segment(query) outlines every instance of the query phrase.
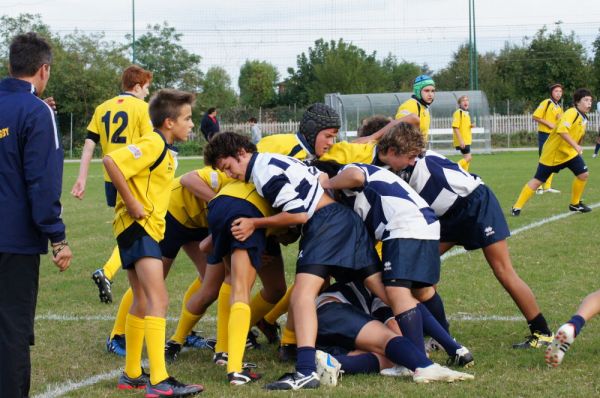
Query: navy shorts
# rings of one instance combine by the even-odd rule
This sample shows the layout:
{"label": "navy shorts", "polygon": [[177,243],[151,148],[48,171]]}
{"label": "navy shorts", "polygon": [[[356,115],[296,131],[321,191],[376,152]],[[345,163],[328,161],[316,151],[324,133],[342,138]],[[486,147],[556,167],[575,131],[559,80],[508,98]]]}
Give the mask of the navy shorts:
{"label": "navy shorts", "polygon": [[166,226],[164,239],[159,243],[163,258],[175,259],[179,251],[182,246],[190,242],[197,242],[201,241],[208,236],[208,228],[187,228],[178,221],[167,211],[165,218]]}
{"label": "navy shorts", "polygon": [[318,329],[317,333],[316,348],[330,353],[336,355],[345,354],[355,349],[355,341],[361,329],[368,323],[376,319],[370,315],[349,304],[338,302],[328,302],[317,308]]}
{"label": "navy shorts", "polygon": [[460,154],[469,154],[471,151],[471,145],[465,145],[464,149],[459,146],[457,146],[454,148],[462,153]]}
{"label": "navy shorts", "polygon": [[459,200],[449,211],[440,218],[440,241],[454,243],[462,246],[467,250],[473,250],[483,248],[509,237],[510,233],[506,220],[499,203],[492,191],[486,185],[481,185],[468,196]]}
{"label": "navy shorts", "polygon": [[565,168],[569,168],[574,175],[577,176],[588,171],[587,165],[585,163],[581,155],[578,155],[568,161],[558,165],[553,166],[549,166],[539,163],[534,178],[542,182],[546,182],[550,175],[554,173],[558,173]]}
{"label": "navy shorts", "polygon": [[135,263],[140,259],[146,257],[153,257],[162,260],[161,250],[159,244],[136,222],[135,222],[117,237],[117,241],[123,269],[135,269]]}
{"label": "navy shorts", "polygon": [[538,132],[538,150],[540,157],[541,155],[541,154],[543,146],[549,137],[549,135],[551,134],[539,131]]}
{"label": "navy shorts", "polygon": [[107,206],[111,207],[115,207],[116,205],[117,190],[115,186],[114,186],[112,182],[106,182],[105,180],[105,194],[107,205]]}
{"label": "navy shorts", "polygon": [[307,223],[303,225],[298,255],[296,273],[300,273],[312,266],[329,266],[343,268],[352,272],[379,266],[380,263],[371,238],[361,218],[351,209],[339,203],[334,203],[317,210]]}
{"label": "navy shorts", "polygon": [[232,222],[236,219],[241,217],[252,218],[262,218],[263,214],[252,204],[245,200],[233,197],[224,195],[216,197],[208,203],[208,221],[213,243],[213,251],[209,258],[209,263],[214,264],[219,263],[222,258],[230,254],[236,249],[243,249],[247,251],[252,265],[255,269],[259,270],[261,265],[261,256],[265,251],[267,244],[265,229],[257,229],[243,242],[234,238],[231,231]]}
{"label": "navy shorts", "polygon": [[440,275],[440,267],[439,244],[439,240],[429,240],[409,239],[403,238],[401,239],[389,239],[383,241],[382,255],[383,263],[383,271],[382,278],[384,285],[389,286],[416,287],[422,287],[434,285],[439,281]]}

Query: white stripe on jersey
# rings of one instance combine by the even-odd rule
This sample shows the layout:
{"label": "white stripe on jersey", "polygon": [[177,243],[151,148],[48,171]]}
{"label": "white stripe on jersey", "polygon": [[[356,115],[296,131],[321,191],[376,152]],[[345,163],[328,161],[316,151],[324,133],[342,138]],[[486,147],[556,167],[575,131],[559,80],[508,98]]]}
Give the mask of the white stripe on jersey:
{"label": "white stripe on jersey", "polygon": [[465,197],[472,193],[477,187],[483,183],[479,177],[472,175],[465,171],[457,164],[449,160],[442,155],[428,149],[423,157],[418,157],[409,180],[410,186],[424,199],[435,212],[438,217],[444,215],[454,204],[461,197]]}
{"label": "white stripe on jersey", "polygon": [[265,153],[257,153],[253,155],[254,164],[248,166],[252,167],[250,182],[254,183],[259,194],[266,199],[273,207],[282,211],[294,213],[307,212],[309,219],[313,215],[316,207],[324,192],[317,177],[322,173],[314,167],[310,167],[295,158],[277,154]]}
{"label": "white stripe on jersey", "polygon": [[431,208],[405,181],[390,171],[373,165],[359,164],[352,164],[345,166],[342,170],[351,167],[357,168],[365,174],[365,186],[349,190],[343,190],[342,194],[351,204],[354,210],[364,221],[377,240],[395,239],[400,238],[430,240],[438,240],[440,236],[440,225]]}

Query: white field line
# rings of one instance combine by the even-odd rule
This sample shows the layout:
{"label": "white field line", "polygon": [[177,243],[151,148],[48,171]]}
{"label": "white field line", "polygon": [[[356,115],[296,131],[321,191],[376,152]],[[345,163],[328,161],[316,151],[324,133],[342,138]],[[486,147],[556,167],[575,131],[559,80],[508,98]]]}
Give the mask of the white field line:
{"label": "white field line", "polygon": [[[575,215],[580,213],[570,211],[567,213],[563,213],[546,218],[540,220],[516,229],[511,232],[511,236],[514,236],[532,229],[546,224],[552,222],[571,216]],[[468,252],[462,248],[454,248],[443,255],[441,258],[442,261],[451,257],[462,254]],[[596,208],[600,206],[600,202],[588,206],[591,208]]]}
{"label": "white field line", "polygon": [[[112,371],[92,376],[79,382],[69,381],[63,382],[60,387],[54,387],[54,385],[49,385],[44,393],[34,396],[34,398],[55,398],[65,394],[97,383],[105,380],[117,378],[122,370],[121,368]],[[522,316],[474,315],[460,312],[449,316],[449,320],[468,321],[522,321]],[[104,315],[100,316],[77,316],[62,314],[48,314],[36,316],[36,320],[63,321],[92,321],[96,320],[105,321],[110,321],[115,320],[113,316]],[[576,214],[575,212],[568,212],[549,217],[513,230],[510,234],[513,236],[529,230]],[[442,260],[462,254],[467,252],[461,248],[457,248],[446,253],[442,256]],[[591,205],[588,207],[595,208],[600,206],[600,202]],[[202,319],[210,320],[214,320],[215,317],[210,316]],[[169,317],[168,321],[174,321],[178,318]]]}

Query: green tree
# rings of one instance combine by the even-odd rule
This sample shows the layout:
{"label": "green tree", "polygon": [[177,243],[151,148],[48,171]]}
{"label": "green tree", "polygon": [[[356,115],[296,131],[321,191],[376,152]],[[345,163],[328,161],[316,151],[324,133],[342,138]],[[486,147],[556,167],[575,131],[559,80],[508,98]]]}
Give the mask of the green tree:
{"label": "green tree", "polygon": [[576,38],[574,32],[565,35],[558,25],[553,32],[549,32],[545,27],[539,30],[528,45],[526,55],[526,66],[522,68],[524,73],[522,77],[523,99],[529,103],[530,108],[535,107],[542,97],[548,96],[547,86],[555,81],[564,84],[565,92],[569,94],[579,87],[587,86],[589,82],[588,78],[590,71],[584,47]]}
{"label": "green tree", "polygon": [[[157,24],[148,26],[149,31],[136,39],[135,46],[136,63],[153,72],[153,89],[172,88],[196,92],[201,90],[203,74],[200,68],[201,57],[189,52],[180,45],[182,35],[165,22],[161,25]],[[131,41],[131,35],[126,35],[127,40]]]}
{"label": "green tree", "polygon": [[390,54],[383,59],[381,63],[383,70],[386,75],[386,91],[395,92],[403,92],[412,91],[412,85],[415,77],[423,73],[423,67],[411,62],[403,60],[399,62],[396,57]]}
{"label": "green tree", "polygon": [[247,60],[240,69],[240,75],[238,81],[240,92],[240,100],[241,104],[256,107],[266,107],[274,105],[276,98],[275,86],[279,77],[277,70],[272,64],[264,61],[252,60]]}
{"label": "green tree", "polygon": [[198,95],[196,103],[196,107],[199,112],[203,113],[210,107],[216,107],[222,109],[231,108],[237,104],[237,96],[231,85],[231,79],[225,70],[220,67],[211,67],[206,73],[203,82],[203,89]]}
{"label": "green tree", "polygon": [[599,33],[592,45],[594,50],[594,55],[592,59],[591,68],[591,73],[590,78],[591,82],[590,87],[593,91],[592,91],[597,99],[600,94],[600,29]]}
{"label": "green tree", "polygon": [[377,60],[375,52],[368,54],[362,49],[353,44],[344,42],[343,40],[325,42],[322,38],[315,42],[314,48],[309,48],[308,54],[302,53],[297,58],[297,69],[288,69],[290,76],[286,83],[286,93],[282,99],[283,104],[294,103],[304,106],[310,102],[323,101],[326,93],[340,92],[345,94],[375,92],[385,91],[387,79],[384,69]]}
{"label": "green tree", "polygon": [[0,77],[8,76],[8,58],[9,46],[14,36],[28,32],[36,32],[50,41],[51,45],[54,45],[54,41],[50,32],[49,26],[43,23],[39,14],[21,14],[15,17],[11,17],[4,15],[0,17]]}

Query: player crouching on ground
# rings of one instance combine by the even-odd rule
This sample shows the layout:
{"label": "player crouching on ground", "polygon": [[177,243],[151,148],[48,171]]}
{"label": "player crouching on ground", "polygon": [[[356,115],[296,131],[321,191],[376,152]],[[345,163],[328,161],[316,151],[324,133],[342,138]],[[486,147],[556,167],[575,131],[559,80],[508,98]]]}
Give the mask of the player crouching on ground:
{"label": "player crouching on ground", "polygon": [[322,385],[328,383],[335,386],[339,367],[346,374],[369,373],[378,373],[382,370],[383,375],[412,376],[416,383],[427,383],[431,381],[453,381],[474,379],[472,375],[451,370],[434,363],[428,359],[424,352],[406,338],[393,331],[394,325],[386,326],[387,321],[395,321],[391,309],[370,293],[365,287],[356,282],[344,283],[337,283],[327,288],[317,299],[318,330],[317,348],[332,355],[339,364],[331,360],[327,361],[327,355],[318,354],[318,370]]}
{"label": "player crouching on ground", "polygon": [[[423,152],[425,145],[418,131],[412,126],[401,123],[380,140],[378,156],[380,160],[389,165],[392,170],[400,174],[431,207],[440,220],[440,255],[457,245],[461,245],[467,250],[481,249],[496,278],[510,295],[528,322],[531,333],[523,343],[515,344],[512,348],[536,348],[548,346],[552,339],[552,334],[532,292],[528,285],[518,276],[512,265],[506,239],[510,234],[507,223],[495,195],[479,178],[466,172],[455,163],[433,151]],[[424,292],[429,296],[436,293],[432,286]],[[442,326],[446,321],[438,318]]]}
{"label": "player crouching on ground", "polygon": [[267,389],[284,390],[319,387],[319,379],[316,373],[315,350],[317,323],[315,300],[326,279],[330,276],[338,278],[359,277],[379,297],[386,298],[378,269],[379,263],[370,238],[364,224],[356,214],[346,207],[335,202],[320,186],[320,172],[291,157],[273,154],[256,153],[256,148],[247,137],[232,133],[221,133],[212,139],[204,150],[205,163],[225,172],[231,177],[254,184],[259,195],[263,196],[272,207],[281,212],[273,216],[261,218],[243,218],[236,220],[232,228],[233,236],[242,242],[258,228],[279,227],[302,225],[302,236],[299,246],[295,283],[291,299],[291,307],[293,315],[298,348],[297,353],[296,371],[285,375],[276,382],[266,385]]}
{"label": "player crouching on ground", "polygon": [[[118,389],[146,389],[146,395],[155,397],[192,395],[203,390],[202,385],[186,385],[169,376],[166,369],[164,354],[168,297],[163,274],[163,266],[159,242],[163,239],[165,228],[165,217],[169,203],[170,191],[165,191],[175,176],[176,160],[171,146],[174,140],[185,141],[193,125],[191,116],[194,94],[173,90],[161,90],[150,100],[149,111],[155,130],[129,145],[104,156],[103,163],[119,194],[117,199],[113,226],[123,266],[127,271],[134,298],[127,317],[125,329],[126,339],[126,358],[125,369],[118,381]],[[140,365],[145,339],[151,374],[145,374]]]}

